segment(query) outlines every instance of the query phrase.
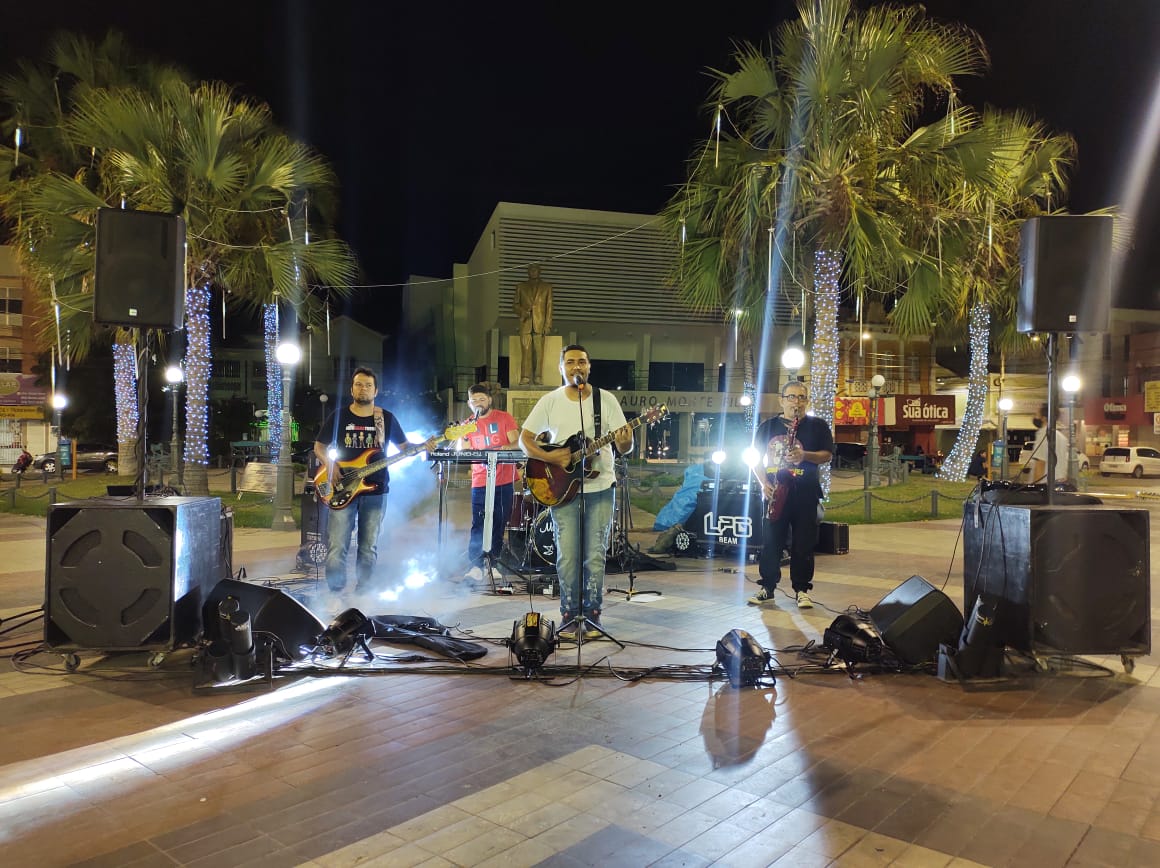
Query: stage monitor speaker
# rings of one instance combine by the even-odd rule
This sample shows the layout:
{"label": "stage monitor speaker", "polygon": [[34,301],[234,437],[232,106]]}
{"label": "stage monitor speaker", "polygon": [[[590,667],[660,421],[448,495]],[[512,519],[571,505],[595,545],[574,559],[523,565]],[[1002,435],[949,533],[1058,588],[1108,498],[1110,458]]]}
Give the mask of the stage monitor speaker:
{"label": "stage monitor speaker", "polygon": [[1022,272],[1017,311],[1017,330],[1022,333],[1037,332],[1108,332],[1111,289],[1111,246],[1113,218],[1109,216],[1057,215],[1027,219],[1022,226],[1020,256]]}
{"label": "stage monitor speaker", "polygon": [[94,299],[93,317],[96,323],[173,330],[182,328],[184,316],[185,281],[185,224],[181,217],[162,213],[102,208],[97,212]]}
{"label": "stage monitor speaker", "polygon": [[1077,654],[1118,654],[1136,656],[1151,653],[1149,511],[1108,506],[1055,506],[991,504],[965,505],[964,558],[964,606],[969,611],[980,593],[997,600],[996,627],[1003,644],[1030,654],[1043,650]]}
{"label": "stage monitor speaker", "polygon": [[51,647],[112,650],[148,648],[168,649],[194,642],[201,634],[203,600],[219,576],[220,498],[212,497],[153,498],[143,503],[102,498],[51,505],[48,516],[45,609],[45,643]]}
{"label": "stage monitor speaker", "polygon": [[901,661],[912,665],[936,660],[940,643],[957,645],[964,623],[962,615],[947,595],[934,587],[921,576],[915,575],[904,582],[879,601],[870,612],[871,619],[886,645]]}
{"label": "stage monitor speaker", "polygon": [[207,635],[211,640],[224,638],[219,631],[220,620],[219,604],[228,597],[233,597],[250,616],[251,629],[257,638],[260,633],[271,634],[275,639],[275,651],[278,656],[290,660],[300,660],[308,656],[309,650],[326,627],[313,613],[297,600],[277,588],[258,585],[233,579],[224,579],[216,584],[205,603],[203,614]]}

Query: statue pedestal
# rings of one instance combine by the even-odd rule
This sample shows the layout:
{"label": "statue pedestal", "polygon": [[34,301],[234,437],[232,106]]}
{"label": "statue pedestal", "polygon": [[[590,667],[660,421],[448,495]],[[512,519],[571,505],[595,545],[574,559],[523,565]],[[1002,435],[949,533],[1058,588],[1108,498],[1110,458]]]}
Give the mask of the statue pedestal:
{"label": "statue pedestal", "polygon": [[[562,381],[559,372],[559,359],[563,347],[562,336],[548,335],[543,338],[543,352],[539,383],[550,388],[560,385]],[[519,387],[524,377],[522,366],[522,349],[520,336],[509,337],[509,388],[514,389]]]}

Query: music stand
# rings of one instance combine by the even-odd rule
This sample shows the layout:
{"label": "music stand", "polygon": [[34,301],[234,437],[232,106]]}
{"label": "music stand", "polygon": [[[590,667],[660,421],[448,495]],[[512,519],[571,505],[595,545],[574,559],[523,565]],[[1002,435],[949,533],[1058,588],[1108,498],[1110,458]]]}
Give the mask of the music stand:
{"label": "music stand", "polygon": [[641,556],[639,544],[634,547],[628,539],[628,529],[631,523],[631,499],[628,475],[627,457],[618,455],[615,459],[617,480],[618,484],[623,483],[623,497],[618,499],[613,544],[614,551],[619,551],[619,558],[622,569],[627,571],[629,581],[627,589],[613,588],[606,589],[606,593],[624,594],[627,602],[631,601],[634,596],[643,594],[659,596],[664,595],[658,590],[638,590],[634,589],[635,577],[635,567],[637,558]]}

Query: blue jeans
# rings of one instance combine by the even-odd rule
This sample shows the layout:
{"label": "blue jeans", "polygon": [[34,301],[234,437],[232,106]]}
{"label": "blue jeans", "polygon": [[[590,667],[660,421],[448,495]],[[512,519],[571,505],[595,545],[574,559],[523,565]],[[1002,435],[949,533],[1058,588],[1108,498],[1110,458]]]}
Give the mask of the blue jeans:
{"label": "blue jeans", "polygon": [[[578,615],[598,619],[602,606],[607,550],[611,535],[614,504],[614,490],[610,488],[599,492],[579,496],[569,503],[551,509],[556,543],[556,567],[560,588],[560,604],[562,617],[565,622]],[[584,541],[580,546],[580,509],[582,501],[584,509]]]}
{"label": "blue jeans", "polygon": [[[511,513],[514,496],[514,484],[495,485],[493,502],[492,535],[490,554],[493,559],[498,559],[502,551],[504,531]],[[468,559],[473,566],[482,564],[483,535],[486,487],[472,487],[471,494],[472,518],[468,549]]]}
{"label": "blue jeans", "polygon": [[346,509],[331,511],[328,517],[328,550],[326,566],[326,580],[331,591],[340,592],[346,588],[346,560],[357,518],[357,544],[356,563],[357,589],[364,590],[369,586],[377,558],[377,542],[387,499],[385,494],[374,495],[367,493],[358,496]]}

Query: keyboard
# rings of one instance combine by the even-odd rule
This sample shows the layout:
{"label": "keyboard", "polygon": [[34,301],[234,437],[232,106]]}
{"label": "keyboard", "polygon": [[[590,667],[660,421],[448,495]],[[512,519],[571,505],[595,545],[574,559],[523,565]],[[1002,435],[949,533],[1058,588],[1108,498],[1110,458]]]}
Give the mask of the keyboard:
{"label": "keyboard", "polygon": [[521,463],[527,460],[526,456],[521,450],[515,449],[486,450],[468,449],[460,450],[442,449],[437,449],[427,454],[429,459],[435,461],[446,461],[458,463],[486,463],[489,455],[495,454],[497,463]]}

